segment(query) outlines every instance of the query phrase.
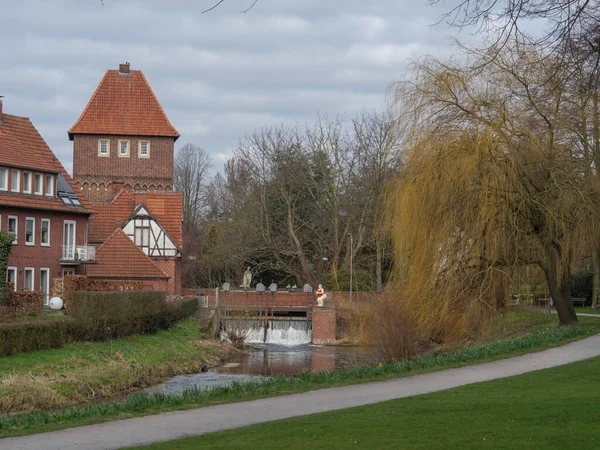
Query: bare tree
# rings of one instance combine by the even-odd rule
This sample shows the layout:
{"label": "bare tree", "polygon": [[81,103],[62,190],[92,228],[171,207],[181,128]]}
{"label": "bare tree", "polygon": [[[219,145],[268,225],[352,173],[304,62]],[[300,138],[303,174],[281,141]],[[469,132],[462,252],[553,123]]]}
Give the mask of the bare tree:
{"label": "bare tree", "polygon": [[185,143],[178,151],[175,157],[174,166],[174,182],[175,190],[182,192],[183,197],[184,223],[190,228],[195,228],[199,223],[207,204],[207,188],[209,181],[209,173],[213,166],[213,162],[205,150],[191,143]]}
{"label": "bare tree", "polygon": [[[597,37],[590,36],[591,32],[598,29],[600,25],[600,2],[596,0],[456,0],[448,12],[444,15],[442,20],[459,27],[476,26],[483,35],[494,40],[486,42],[492,47],[503,48],[508,44],[525,43],[536,46],[561,59],[568,55],[579,54],[572,46],[578,41],[580,51],[582,42],[586,43],[586,54],[598,53],[599,43]],[[545,22],[546,27],[539,36],[527,31],[525,25],[537,20]],[[441,0],[426,0],[431,4],[440,3]]]}

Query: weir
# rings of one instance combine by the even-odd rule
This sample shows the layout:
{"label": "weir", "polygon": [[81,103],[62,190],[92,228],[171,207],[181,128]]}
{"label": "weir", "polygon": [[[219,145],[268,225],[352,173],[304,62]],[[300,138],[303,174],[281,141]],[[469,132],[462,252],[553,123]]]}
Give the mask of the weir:
{"label": "weir", "polygon": [[245,342],[249,344],[255,344],[264,343],[282,345],[300,345],[310,343],[312,338],[312,325],[310,321],[306,320],[270,320],[265,328],[263,320],[250,319],[248,320],[232,318],[228,318],[221,321],[221,338],[225,340],[228,336],[228,332],[236,334],[243,337]]}
{"label": "weir", "polygon": [[[222,294],[221,300],[218,305],[219,311],[219,324],[222,338],[241,339],[247,343],[265,343],[283,345],[300,345],[313,342],[326,344],[335,343],[335,310],[317,307],[315,294],[306,292],[283,292],[279,291],[271,292],[230,291]],[[317,334],[313,335],[313,321],[327,312],[334,320],[325,322],[321,319],[317,320]]]}

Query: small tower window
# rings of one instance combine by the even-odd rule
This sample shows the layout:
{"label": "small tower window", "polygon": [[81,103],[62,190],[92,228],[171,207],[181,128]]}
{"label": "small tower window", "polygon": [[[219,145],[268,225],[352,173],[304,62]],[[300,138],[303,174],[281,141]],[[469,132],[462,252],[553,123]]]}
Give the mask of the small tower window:
{"label": "small tower window", "polygon": [[120,140],[119,143],[119,157],[129,157],[129,141],[124,140]]}
{"label": "small tower window", "polygon": [[150,156],[150,143],[147,141],[139,141],[138,156],[140,158],[149,158]]}
{"label": "small tower window", "polygon": [[110,141],[106,139],[100,139],[98,143],[98,155],[104,157],[108,157],[110,154]]}

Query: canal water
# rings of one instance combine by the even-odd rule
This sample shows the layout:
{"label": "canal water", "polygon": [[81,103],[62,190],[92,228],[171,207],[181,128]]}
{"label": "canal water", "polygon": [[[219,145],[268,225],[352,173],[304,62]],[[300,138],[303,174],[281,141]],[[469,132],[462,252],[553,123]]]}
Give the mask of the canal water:
{"label": "canal water", "polygon": [[301,372],[314,372],[327,371],[378,362],[376,358],[366,350],[360,347],[338,346],[320,346],[308,344],[290,346],[278,344],[253,344],[241,361],[229,363],[204,373],[176,376],[164,383],[147,389],[147,392],[159,392],[167,394],[176,394],[192,388],[207,389],[218,386],[228,385],[236,381],[241,382],[259,379],[273,375],[294,375]]}

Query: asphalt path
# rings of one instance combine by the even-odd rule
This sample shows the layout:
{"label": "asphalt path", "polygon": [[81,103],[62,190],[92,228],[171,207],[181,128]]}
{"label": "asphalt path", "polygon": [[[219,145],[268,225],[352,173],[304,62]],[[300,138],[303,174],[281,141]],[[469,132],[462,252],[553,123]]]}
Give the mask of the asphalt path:
{"label": "asphalt path", "polygon": [[0,450],[26,450],[113,449],[175,439],[188,435],[196,435],[241,427],[264,422],[354,407],[444,390],[475,383],[513,376],[600,356],[600,334],[567,345],[521,356],[492,362],[380,382],[317,390],[304,393],[167,413],[73,428],[64,430],[0,440]]}

